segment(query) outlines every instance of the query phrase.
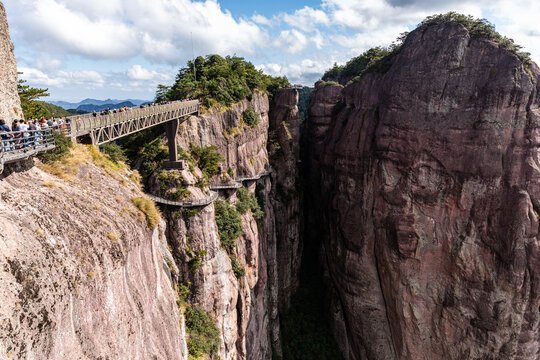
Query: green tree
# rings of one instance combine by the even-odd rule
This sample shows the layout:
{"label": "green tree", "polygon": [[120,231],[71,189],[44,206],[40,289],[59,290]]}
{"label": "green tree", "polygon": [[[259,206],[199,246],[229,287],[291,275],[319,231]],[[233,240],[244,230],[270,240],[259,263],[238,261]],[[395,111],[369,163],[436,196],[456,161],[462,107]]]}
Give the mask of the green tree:
{"label": "green tree", "polygon": [[168,92],[170,91],[170,87],[165,85],[159,84],[158,84],[155,96],[155,101],[157,102],[168,101]]}
{"label": "green tree", "polygon": [[[43,116],[47,116],[47,111],[41,102],[36,100],[40,98],[49,96],[48,89],[42,89],[30,87],[29,85],[25,85],[27,81],[19,78],[17,86],[23,112],[25,118],[34,118]],[[22,71],[17,74],[22,75]]]}
{"label": "green tree", "polygon": [[[203,57],[199,56],[193,61],[188,61],[187,66],[180,69],[177,75],[175,83],[171,86],[165,97],[170,100],[180,100],[188,98],[201,98],[204,105],[208,107],[220,104],[228,107],[233,103],[246,99],[250,100],[255,89],[268,93],[270,99],[278,89],[290,85],[286,77],[272,77],[264,74],[261,70],[257,70],[252,63],[246,61],[240,57],[232,56],[223,57],[214,54]],[[161,95],[165,88],[160,87],[157,92]]]}

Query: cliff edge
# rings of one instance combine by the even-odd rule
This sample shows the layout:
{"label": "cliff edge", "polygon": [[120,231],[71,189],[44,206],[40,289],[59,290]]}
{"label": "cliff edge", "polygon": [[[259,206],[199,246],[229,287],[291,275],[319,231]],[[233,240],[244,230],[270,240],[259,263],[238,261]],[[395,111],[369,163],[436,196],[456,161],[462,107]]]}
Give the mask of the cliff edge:
{"label": "cliff edge", "polygon": [[533,63],[526,69],[518,57],[495,42],[471,36],[464,26],[454,22],[418,28],[409,35],[388,69],[368,73],[344,88],[338,85],[327,85],[316,91],[311,102],[306,134],[313,137],[304,153],[309,180],[310,236],[322,241],[321,254],[327,280],[334,292],[332,311],[334,333],[347,359],[533,359],[540,357],[540,239],[538,234],[540,201],[539,132],[540,125],[539,68]]}

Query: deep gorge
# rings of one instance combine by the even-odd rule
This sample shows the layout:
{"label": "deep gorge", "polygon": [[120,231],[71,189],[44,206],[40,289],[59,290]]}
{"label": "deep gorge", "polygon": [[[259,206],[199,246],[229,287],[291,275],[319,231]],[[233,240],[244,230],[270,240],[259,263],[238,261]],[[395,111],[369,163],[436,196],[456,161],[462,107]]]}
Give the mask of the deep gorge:
{"label": "deep gorge", "polygon": [[[355,76],[344,74],[316,83],[303,123],[297,89],[286,88],[272,95],[256,90],[246,100],[183,119],[176,136],[185,167],[144,172],[145,188],[135,171],[91,147],[76,144],[62,161],[48,164],[34,157],[5,169],[0,184],[0,359],[337,359],[356,360],[411,359],[538,359],[540,355],[540,293],[539,188],[540,69],[495,41],[478,37],[456,20],[425,24],[408,34],[399,48]],[[220,197],[204,207],[155,206],[144,192],[173,200],[195,201],[208,198],[214,190]],[[12,51],[6,51],[0,78],[8,90],[16,86],[16,65]],[[1,98],[11,105],[2,115],[18,110],[16,91],[7,91]],[[155,149],[165,148],[166,136],[158,135]],[[12,49],[8,34],[1,45]]]}

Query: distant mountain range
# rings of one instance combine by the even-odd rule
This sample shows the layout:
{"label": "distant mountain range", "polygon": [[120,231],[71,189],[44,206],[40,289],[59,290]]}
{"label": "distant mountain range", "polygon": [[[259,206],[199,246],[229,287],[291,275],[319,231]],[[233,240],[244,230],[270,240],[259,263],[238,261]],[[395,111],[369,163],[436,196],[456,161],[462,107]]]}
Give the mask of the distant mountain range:
{"label": "distant mountain range", "polygon": [[76,110],[80,111],[91,112],[95,111],[97,112],[108,109],[116,109],[124,107],[131,107],[141,105],[139,104],[134,104],[133,102],[129,101],[123,101],[125,102],[115,103],[108,103],[99,105],[93,104],[84,104],[77,107]]}
{"label": "distant mountain range", "polygon": [[[74,109],[86,111],[98,111],[98,106],[102,111],[102,109],[111,108],[111,109],[126,106],[137,106],[146,103],[151,102],[147,100],[129,99],[124,100],[110,99],[103,100],[91,99],[89,98],[77,103],[66,102],[64,101],[50,101],[49,103],[59,106],[67,110],[70,109]],[[128,102],[132,105],[121,105],[123,104],[127,104]],[[78,109],[82,106],[86,106],[84,108]],[[96,106],[94,107],[90,107],[87,105]]]}

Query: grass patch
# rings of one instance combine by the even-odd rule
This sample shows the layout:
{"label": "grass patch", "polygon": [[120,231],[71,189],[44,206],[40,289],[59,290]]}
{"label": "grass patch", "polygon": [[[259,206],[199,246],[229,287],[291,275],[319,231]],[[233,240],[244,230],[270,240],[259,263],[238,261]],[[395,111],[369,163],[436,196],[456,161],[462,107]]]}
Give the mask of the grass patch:
{"label": "grass patch", "polygon": [[118,241],[119,237],[117,233],[109,233],[107,236],[108,239],[112,241]]}
{"label": "grass patch", "polygon": [[47,181],[43,182],[41,186],[50,188],[54,188],[57,187],[57,183],[54,181]]}
{"label": "grass patch", "polygon": [[[117,163],[110,159],[110,157],[99,151],[97,147],[92,146],[88,146],[89,152],[94,163],[103,169],[108,173],[112,175],[111,171],[117,172],[122,170],[126,168],[126,166],[124,163],[120,162]],[[113,174],[116,175],[118,174]]]}
{"label": "grass patch", "polygon": [[131,199],[134,206],[141,211],[145,218],[148,226],[150,229],[154,229],[158,225],[161,215],[154,202],[146,197],[139,196]]}
{"label": "grass patch", "polygon": [[90,157],[86,148],[84,145],[76,145],[71,148],[68,154],[63,156],[55,161],[46,162],[39,166],[42,170],[67,181],[72,181],[78,173],[79,165],[90,162]]}

